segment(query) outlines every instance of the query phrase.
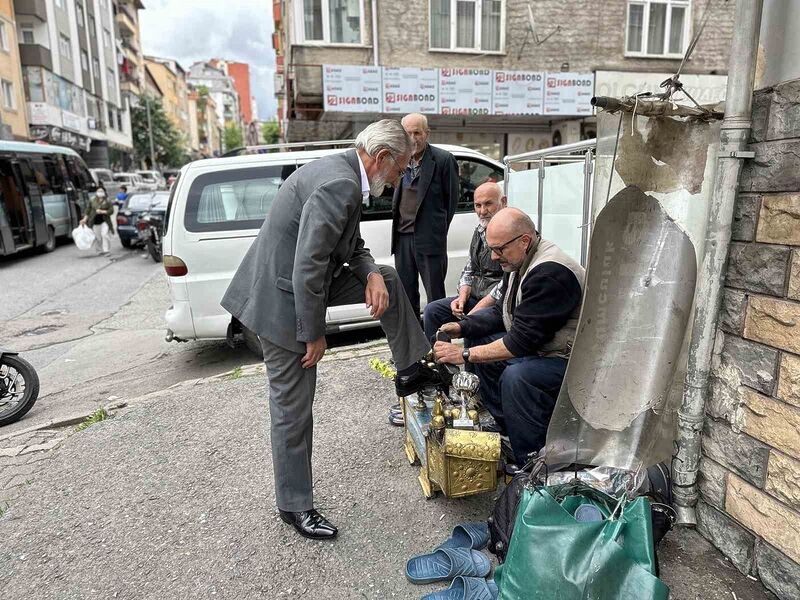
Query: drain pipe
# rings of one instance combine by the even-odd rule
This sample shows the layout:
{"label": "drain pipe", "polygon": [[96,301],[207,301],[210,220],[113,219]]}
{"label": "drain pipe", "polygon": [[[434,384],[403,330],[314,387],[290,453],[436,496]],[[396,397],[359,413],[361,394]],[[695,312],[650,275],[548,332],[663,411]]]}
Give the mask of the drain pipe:
{"label": "drain pipe", "polygon": [[378,26],[377,0],[371,0],[372,24],[372,34],[373,56],[373,62],[376,67],[380,66],[379,53]]}
{"label": "drain pipe", "polygon": [[747,148],[751,124],[752,95],[763,0],[737,0],[728,74],[724,119],[721,127],[719,160],[707,228],[704,253],[699,280],[682,406],[678,415],[678,451],[673,466],[673,491],[678,524],[692,527],[696,525],[695,506],[698,500],[697,479],[701,450],[701,441],[712,354],[714,344],[726,262],[730,243],[732,218],[743,159],[755,156]]}

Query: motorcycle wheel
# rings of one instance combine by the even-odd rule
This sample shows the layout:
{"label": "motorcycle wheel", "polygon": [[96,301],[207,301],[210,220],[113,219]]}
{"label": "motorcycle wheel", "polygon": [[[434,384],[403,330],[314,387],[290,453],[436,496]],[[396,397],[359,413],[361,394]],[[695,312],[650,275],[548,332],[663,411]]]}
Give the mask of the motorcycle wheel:
{"label": "motorcycle wheel", "polygon": [[38,397],[39,389],[39,380],[36,372],[32,365],[22,358],[12,355],[7,355],[0,358],[0,426],[12,423],[20,419],[32,408]]}
{"label": "motorcycle wheel", "polygon": [[160,249],[157,245],[152,239],[147,239],[147,249],[152,259],[156,262],[162,262],[162,258]]}

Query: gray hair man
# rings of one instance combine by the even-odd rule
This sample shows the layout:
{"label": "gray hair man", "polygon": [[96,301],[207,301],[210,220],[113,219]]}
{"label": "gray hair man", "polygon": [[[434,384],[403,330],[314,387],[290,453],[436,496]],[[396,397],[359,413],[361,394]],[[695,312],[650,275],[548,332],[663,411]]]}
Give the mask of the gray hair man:
{"label": "gray hair man", "polygon": [[413,144],[412,156],[393,197],[393,224],[391,249],[400,278],[414,310],[419,314],[420,306],[419,280],[422,280],[428,303],[446,296],[444,283],[447,270],[447,237],[450,224],[456,211],[459,197],[458,167],[455,158],[448,152],[428,144],[429,130],[427,118],[420,113],[411,113],[402,118],[402,125],[412,140]]}
{"label": "gray hair man", "polygon": [[398,371],[396,386],[398,395],[407,396],[426,386],[440,384],[440,375],[419,361],[430,349],[394,268],[376,265],[359,232],[361,204],[371,193],[379,195],[385,185],[399,180],[411,156],[411,143],[398,121],[384,120],[369,125],[357,138],[354,150],[330,155],[308,163],[289,176],[278,191],[263,226],[236,273],[221,303],[242,325],[260,336],[269,384],[272,453],[276,498],[281,518],[303,536],[316,539],[336,537],[337,528],[313,508],[311,468],[312,410],[316,381],[316,366],[326,350],[326,314],[328,306],[365,302],[374,318],[379,319],[388,339]]}
{"label": "gray hair man", "polygon": [[480,380],[482,400],[502,431],[508,435],[516,461],[522,466],[530,453],[541,449],[564,375],[578,320],[585,274],[583,267],[552,243],[541,238],[527,214],[515,208],[507,208],[498,212],[489,223],[486,233],[487,245],[505,273],[502,283],[503,291],[500,301],[490,308],[472,313],[460,322],[443,324],[441,330],[454,337],[462,337],[469,341],[469,347],[463,349],[451,343],[437,342],[433,350],[441,363],[458,364],[472,363]]}

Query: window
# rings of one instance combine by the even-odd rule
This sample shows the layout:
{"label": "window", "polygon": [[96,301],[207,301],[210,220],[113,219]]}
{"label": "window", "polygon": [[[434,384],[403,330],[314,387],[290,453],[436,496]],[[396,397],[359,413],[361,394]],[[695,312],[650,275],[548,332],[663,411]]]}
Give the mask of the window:
{"label": "window", "polygon": [[3,104],[6,109],[12,110],[16,110],[16,102],[14,88],[13,83],[7,80],[3,79],[0,82],[2,86]]}
{"label": "window", "polygon": [[89,70],[89,63],[88,54],[85,50],[81,50],[81,66],[83,70],[88,72]]}
{"label": "window", "polygon": [[474,211],[474,193],[475,189],[484,183],[491,181],[498,182],[503,180],[503,171],[498,169],[492,165],[475,160],[467,159],[458,159],[459,177],[459,199],[457,207],[457,212],[470,212]]}
{"label": "window", "polygon": [[107,72],[107,77],[108,95],[110,99],[116,99],[116,78],[114,70],[108,67]]}
{"label": "window", "polygon": [[89,19],[89,23],[90,27],[89,28],[90,35],[93,39],[96,35],[96,21],[94,16],[90,14]]}
{"label": "window", "polygon": [[629,56],[662,56],[678,58],[682,57],[688,44],[690,17],[690,0],[637,0],[628,2],[625,54]]}
{"label": "window", "polygon": [[35,44],[35,38],[34,29],[33,25],[27,24],[21,24],[20,28],[22,43],[25,44]]}
{"label": "window", "polygon": [[70,38],[60,33],[59,38],[59,46],[61,55],[66,59],[71,60],[71,47]]}
{"label": "window", "polygon": [[9,45],[7,29],[6,23],[4,21],[0,21],[0,47],[3,51],[8,52],[10,47]]}
{"label": "window", "polygon": [[100,75],[100,66],[98,58],[94,57],[92,60],[93,71],[94,77],[99,77]]}
{"label": "window", "polygon": [[76,5],[76,17],[79,27],[85,28],[85,19],[84,10],[82,5],[79,1]]}
{"label": "window", "polygon": [[116,121],[114,113],[114,108],[109,104],[107,107],[109,128],[114,129],[115,127]]}
{"label": "window", "polygon": [[303,40],[307,42],[316,42],[336,44],[361,44],[361,17],[363,0],[303,0],[302,23]]}
{"label": "window", "polygon": [[274,165],[263,167],[221,171],[204,174],[197,177],[192,183],[188,196],[184,223],[187,230],[193,232],[247,230],[260,228],[282,183],[296,168],[295,163],[281,166]]}
{"label": "window", "polygon": [[109,30],[104,28],[103,31],[103,43],[105,48],[110,48],[111,46],[111,36]]}
{"label": "window", "polygon": [[40,67],[33,67],[25,66],[22,70],[24,87],[27,101],[32,102],[45,102],[43,81],[42,80],[42,71]]}
{"label": "window", "polygon": [[65,193],[66,187],[66,179],[60,164],[58,164],[56,156],[43,156],[42,161],[43,159],[47,179],[52,193],[59,194]]}
{"label": "window", "polygon": [[55,0],[55,5],[60,8],[63,9],[65,9],[65,0]]}
{"label": "window", "polygon": [[504,27],[505,9],[505,0],[429,0],[430,18],[430,49],[463,50],[478,52],[503,52],[505,33]]}

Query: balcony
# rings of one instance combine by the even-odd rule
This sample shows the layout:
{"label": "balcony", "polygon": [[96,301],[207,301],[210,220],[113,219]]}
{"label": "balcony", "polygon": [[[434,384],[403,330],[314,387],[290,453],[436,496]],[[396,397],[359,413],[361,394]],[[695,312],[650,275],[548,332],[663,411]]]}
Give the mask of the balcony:
{"label": "balcony", "polygon": [[20,61],[22,66],[40,66],[52,71],[52,57],[49,49],[39,44],[19,44],[20,56]]}
{"label": "balcony", "polygon": [[120,34],[122,37],[135,36],[137,32],[136,22],[131,17],[126,7],[123,4],[119,9],[115,17],[116,22],[119,28]]}
{"label": "balcony", "polygon": [[43,22],[47,21],[46,0],[14,0],[14,8],[17,16],[32,16],[37,18]]}

